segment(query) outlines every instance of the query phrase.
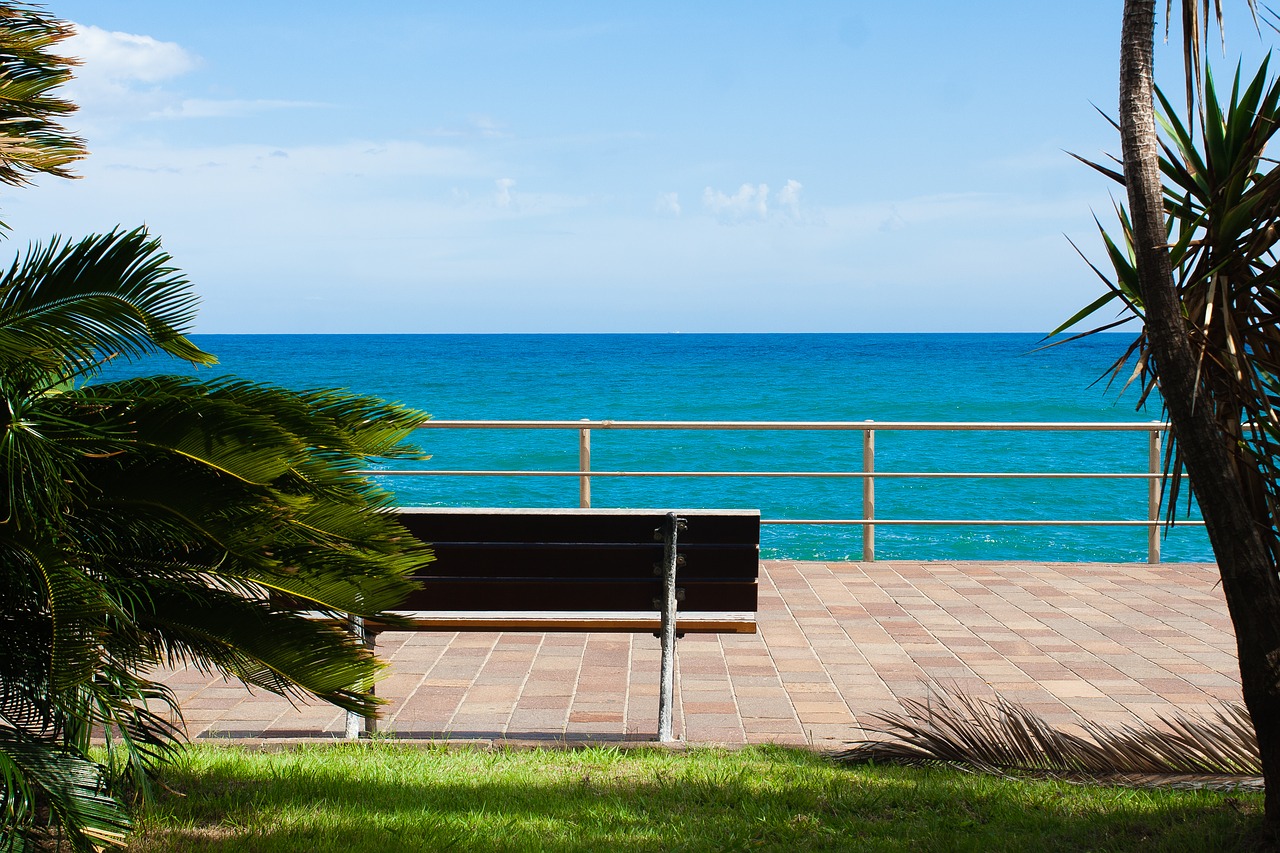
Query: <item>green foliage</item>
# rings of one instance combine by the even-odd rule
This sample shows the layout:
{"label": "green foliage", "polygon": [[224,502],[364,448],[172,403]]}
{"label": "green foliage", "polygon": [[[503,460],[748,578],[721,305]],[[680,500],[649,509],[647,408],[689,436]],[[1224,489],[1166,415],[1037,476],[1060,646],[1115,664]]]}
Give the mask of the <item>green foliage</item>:
{"label": "green foliage", "polygon": [[[390,497],[357,473],[373,459],[417,454],[400,444],[425,415],[339,390],[294,392],[237,379],[205,381],[170,375],[99,382],[100,369],[112,358],[167,353],[204,365],[214,360],[184,337],[195,299],[158,244],[140,230],[32,248],[0,278],[0,646],[9,651],[0,660],[0,824],[19,845],[44,806],[78,848],[119,837],[129,823],[117,800],[121,781],[145,789],[150,768],[171,756],[180,732],[155,706],[176,710],[166,689],[143,676],[158,664],[193,664],[278,693],[315,696],[360,713],[376,709],[369,688],[382,665],[341,624],[271,607],[270,592],[285,593],[298,609],[370,616],[398,603],[413,586],[408,576],[429,557],[385,511]],[[106,767],[86,762],[90,731],[104,732],[110,749]]]}
{"label": "green foliage", "polygon": [[[1265,152],[1280,126],[1280,83],[1270,78],[1266,61],[1246,84],[1237,69],[1229,100],[1222,101],[1209,74],[1196,131],[1183,123],[1162,93],[1157,92],[1162,108],[1162,167],[1170,255],[1187,335],[1199,357],[1203,396],[1195,405],[1209,407],[1232,453],[1259,528],[1265,531],[1273,562],[1280,563],[1280,412],[1280,328],[1275,319],[1280,311],[1276,246],[1280,236],[1280,175]],[[1123,318],[1085,333],[1112,328],[1128,317],[1144,318],[1127,213],[1117,205],[1121,231],[1116,239],[1099,226],[1112,269],[1093,268],[1109,291],[1062,326],[1054,334],[1084,321],[1111,303],[1120,303]],[[1145,400],[1156,388],[1158,372],[1144,329],[1114,369],[1121,379],[1132,363]],[[1173,442],[1168,462],[1174,496],[1178,493],[1181,464],[1180,448]],[[1123,175],[1106,165],[1089,164],[1123,185]],[[1168,501],[1171,518],[1177,501]]]}
{"label": "green foliage", "polygon": [[67,166],[85,155],[83,142],[67,132],[57,119],[75,110],[75,105],[52,94],[53,89],[70,79],[74,60],[51,53],[50,49],[72,34],[70,25],[52,17],[37,7],[26,3],[0,2],[0,182],[11,185],[27,184],[35,174],[44,173],[71,178]]}

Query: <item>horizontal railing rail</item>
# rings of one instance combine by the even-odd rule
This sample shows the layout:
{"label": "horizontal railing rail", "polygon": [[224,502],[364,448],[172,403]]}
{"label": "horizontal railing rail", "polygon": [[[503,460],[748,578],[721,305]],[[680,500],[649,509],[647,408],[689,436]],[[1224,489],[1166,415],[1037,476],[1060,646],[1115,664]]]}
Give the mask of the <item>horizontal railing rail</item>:
{"label": "horizontal railing rail", "polygon": [[972,422],[921,421],[917,422],[867,421],[635,421],[582,419],[576,420],[427,420],[418,426],[422,429],[557,429],[680,430],[716,430],[796,431],[813,430],[859,431],[868,429],[886,431],[1117,431],[1148,432],[1154,429],[1163,432],[1168,426],[1162,422]]}
{"label": "horizontal railing rail", "polygon": [[[1162,436],[1168,428],[1164,422],[895,422],[866,421],[626,421],[584,420],[444,420],[423,422],[421,429],[574,430],[578,432],[578,470],[503,469],[381,469],[361,472],[379,476],[488,477],[573,477],[579,479],[579,506],[590,507],[592,478],[779,478],[854,479],[862,481],[862,516],[858,518],[762,518],[762,525],[825,525],[862,526],[863,560],[875,560],[875,527],[881,525],[1055,527],[1145,527],[1148,531],[1148,561],[1160,562]],[[862,433],[862,471],[595,470],[591,466],[591,432],[595,430],[675,430],[784,432],[807,431],[837,431]],[[1147,466],[1144,472],[1074,471],[879,471],[875,464],[875,433],[911,431],[960,432],[1142,432],[1148,435]],[[884,479],[1145,480],[1149,483],[1145,519],[965,519],[877,517],[875,506],[875,481]],[[1203,524],[1192,518],[1184,523]]]}

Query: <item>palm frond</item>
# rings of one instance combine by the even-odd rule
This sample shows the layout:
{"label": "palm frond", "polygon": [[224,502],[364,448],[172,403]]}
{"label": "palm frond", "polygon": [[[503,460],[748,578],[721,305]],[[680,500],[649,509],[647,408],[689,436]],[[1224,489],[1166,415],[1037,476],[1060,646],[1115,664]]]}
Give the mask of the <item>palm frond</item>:
{"label": "palm frond", "polygon": [[53,91],[71,78],[71,70],[79,61],[52,52],[60,42],[72,35],[72,27],[32,5],[8,1],[0,10],[0,182],[11,185],[27,184],[36,174],[45,173],[63,177],[73,177],[67,167],[86,154],[84,142],[67,131],[57,120],[75,110],[75,105],[57,96]]}
{"label": "palm frond", "polygon": [[196,299],[184,277],[170,265],[171,259],[142,227],[125,232],[116,231],[71,242],[55,238],[46,246],[34,245],[0,276],[0,360],[12,366],[24,359],[43,374],[57,378],[96,364],[118,353],[128,358],[163,352],[200,365],[216,361],[184,337],[194,317]]}
{"label": "palm frond", "polygon": [[380,703],[367,690],[384,666],[354,635],[334,622],[308,618],[295,612],[274,610],[265,599],[255,600],[214,588],[194,589],[173,584],[152,585],[151,612],[138,615],[140,629],[148,632],[164,662],[194,665],[207,670],[215,669],[243,682],[278,694],[300,696],[309,694],[349,710],[370,714]]}
{"label": "palm frond", "polygon": [[[68,704],[72,705],[71,724],[66,739],[81,756],[88,754],[92,739],[99,738],[106,752],[105,772],[110,790],[118,793],[136,791],[148,803],[154,795],[152,777],[159,765],[175,759],[185,741],[184,731],[173,719],[182,719],[174,693],[167,686],[139,676],[131,666],[108,660],[95,674],[94,678],[69,697]],[[157,713],[153,707],[164,708],[164,713]]]}
{"label": "palm frond", "polygon": [[97,665],[95,630],[106,608],[97,585],[81,571],[81,567],[66,560],[66,554],[37,539],[22,540],[12,536],[0,541],[0,551],[12,574],[19,566],[37,581],[32,586],[41,613],[49,622],[49,688],[54,691],[70,689],[90,679]]}
{"label": "palm frond", "polygon": [[34,824],[36,802],[45,803],[76,849],[86,851],[100,849],[104,845],[122,845],[132,824],[126,810],[108,791],[103,767],[86,759],[69,753],[53,742],[33,738],[19,731],[0,726],[0,837],[11,841],[14,849],[24,849]]}

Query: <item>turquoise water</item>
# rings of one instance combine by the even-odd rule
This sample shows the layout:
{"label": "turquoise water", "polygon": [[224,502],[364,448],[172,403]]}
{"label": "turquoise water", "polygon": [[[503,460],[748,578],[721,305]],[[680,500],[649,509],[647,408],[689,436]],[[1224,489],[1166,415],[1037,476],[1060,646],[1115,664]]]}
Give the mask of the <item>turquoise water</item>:
{"label": "turquoise water", "polygon": [[[1095,382],[1130,340],[1128,335],[1101,336],[1038,353],[1035,334],[670,335],[202,335],[196,341],[219,356],[222,364],[201,374],[230,373],[293,387],[342,387],[403,402],[446,420],[496,419],[962,421],[1145,421],[1159,418],[1159,411],[1135,412],[1132,393],[1122,399]],[[882,432],[877,435],[878,471],[1145,471],[1147,434]],[[641,432],[595,430],[592,436],[593,467],[599,470],[861,470],[861,439],[859,433]],[[1146,481],[878,480],[877,515],[883,518],[1146,518]],[[879,527],[876,532],[877,558],[888,559],[1146,560],[1145,528]],[[592,484],[594,506],[758,507],[766,518],[856,518],[862,516],[859,480],[595,479]],[[421,431],[418,441],[434,458],[423,466],[445,469],[576,469],[576,431]],[[385,477],[404,505],[575,506],[577,479]],[[860,528],[765,527],[761,549],[767,558],[860,559]],[[1165,560],[1211,560],[1203,529],[1182,526],[1169,534],[1163,546]]]}

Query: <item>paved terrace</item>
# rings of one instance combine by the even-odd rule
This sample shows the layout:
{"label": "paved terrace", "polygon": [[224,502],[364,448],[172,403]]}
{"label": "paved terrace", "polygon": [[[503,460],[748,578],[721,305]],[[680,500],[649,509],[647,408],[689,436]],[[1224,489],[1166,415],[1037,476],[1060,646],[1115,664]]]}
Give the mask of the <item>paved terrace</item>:
{"label": "paved terrace", "polygon": [[[1098,722],[1131,722],[1177,711],[1208,711],[1221,700],[1240,701],[1233,635],[1213,565],[983,562],[904,562],[836,563],[766,561],[762,565],[758,635],[689,635],[678,644],[676,734],[690,743],[734,745],[764,741],[834,748],[860,736],[874,714],[896,709],[900,698],[926,698],[933,684],[987,696],[997,692],[1066,725],[1081,715]],[[605,742],[652,741],[656,733],[659,645],[651,635],[478,633],[388,634],[379,637],[379,652],[391,665],[377,692],[390,701],[379,728],[401,738],[460,741]],[[191,737],[273,741],[341,737],[344,716],[327,705],[297,705],[186,669],[164,678],[179,696]]]}

